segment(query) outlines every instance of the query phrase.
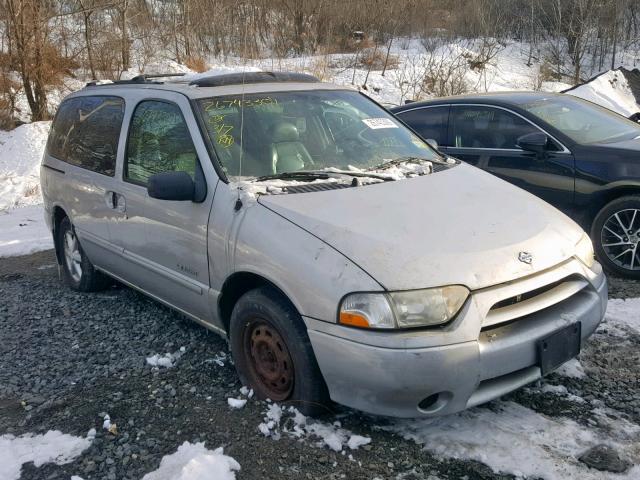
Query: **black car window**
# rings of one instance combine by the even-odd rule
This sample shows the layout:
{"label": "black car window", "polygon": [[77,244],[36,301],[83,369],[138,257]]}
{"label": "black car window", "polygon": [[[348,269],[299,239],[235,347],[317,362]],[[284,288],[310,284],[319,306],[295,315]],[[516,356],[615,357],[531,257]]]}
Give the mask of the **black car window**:
{"label": "black car window", "polygon": [[419,108],[412,110],[400,112],[397,115],[399,118],[411,127],[425,140],[432,139],[436,141],[439,145],[446,146],[446,138],[449,110],[449,106],[442,106],[438,107],[431,107]]}
{"label": "black car window", "polygon": [[541,131],[521,117],[507,111],[497,108],[482,106],[452,106],[450,116],[450,128],[453,133],[454,147],[473,148],[510,149],[518,149],[517,140],[522,135]]}
{"label": "black car window", "polygon": [[75,97],[65,101],[60,106],[52,127],[47,146],[48,154],[68,163],[105,175],[113,176],[115,172],[116,158],[124,110],[124,100],[118,97],[100,96]]}
{"label": "black car window", "polygon": [[179,107],[172,103],[151,100],[141,102],[135,109],[130,126],[124,175],[126,179],[146,186],[149,177],[154,174],[171,171],[185,171],[195,178],[197,155],[187,125]]}

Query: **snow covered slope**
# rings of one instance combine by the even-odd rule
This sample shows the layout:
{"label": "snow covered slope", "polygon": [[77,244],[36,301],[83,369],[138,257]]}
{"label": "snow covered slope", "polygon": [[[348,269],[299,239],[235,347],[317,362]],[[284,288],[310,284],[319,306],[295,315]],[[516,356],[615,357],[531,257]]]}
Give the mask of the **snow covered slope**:
{"label": "snow covered slope", "polygon": [[9,132],[0,131],[0,212],[19,206],[38,204],[42,202],[39,181],[39,168],[51,122],[36,122],[20,126]]}
{"label": "snow covered slope", "polygon": [[627,117],[640,111],[640,106],[630,86],[624,71],[620,69],[607,71],[595,77],[589,81],[583,84],[565,91],[567,93],[590,101],[605,107]]}

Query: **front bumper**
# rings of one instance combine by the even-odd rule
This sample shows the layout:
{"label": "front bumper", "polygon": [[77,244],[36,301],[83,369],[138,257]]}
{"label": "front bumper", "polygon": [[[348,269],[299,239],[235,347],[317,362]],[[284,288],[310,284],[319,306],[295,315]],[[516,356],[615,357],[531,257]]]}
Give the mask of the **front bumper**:
{"label": "front bumper", "polygon": [[[452,324],[437,330],[393,332],[375,332],[349,328],[305,318],[310,339],[321,371],[334,401],[369,413],[399,417],[437,416],[456,412],[488,401],[541,378],[537,349],[538,340],[572,323],[581,322],[582,343],[592,334],[604,316],[607,299],[607,281],[598,263],[591,272],[576,260],[570,260],[552,270],[517,281],[474,292]],[[557,285],[554,289],[517,305],[495,309],[495,304],[506,298],[539,288],[545,285]]]}

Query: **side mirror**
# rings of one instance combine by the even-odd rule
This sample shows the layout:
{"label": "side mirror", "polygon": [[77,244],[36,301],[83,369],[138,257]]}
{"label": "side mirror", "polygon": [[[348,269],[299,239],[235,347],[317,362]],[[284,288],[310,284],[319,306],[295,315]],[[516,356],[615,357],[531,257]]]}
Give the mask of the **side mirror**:
{"label": "side mirror", "polygon": [[517,145],[521,148],[526,151],[537,153],[539,155],[546,153],[548,143],[548,139],[547,135],[541,132],[534,132],[522,136],[517,139]]}
{"label": "side mirror", "polygon": [[150,197],[162,200],[183,201],[193,201],[195,197],[196,189],[195,183],[187,172],[180,171],[174,172],[165,172],[151,175],[148,180],[147,190]]}
{"label": "side mirror", "polygon": [[434,139],[425,139],[425,142],[435,150],[438,151],[439,146],[437,141]]}

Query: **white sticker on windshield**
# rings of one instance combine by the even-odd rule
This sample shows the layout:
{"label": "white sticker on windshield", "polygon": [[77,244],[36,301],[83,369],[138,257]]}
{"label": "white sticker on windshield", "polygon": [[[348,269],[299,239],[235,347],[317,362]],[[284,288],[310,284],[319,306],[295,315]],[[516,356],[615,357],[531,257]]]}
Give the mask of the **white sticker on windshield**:
{"label": "white sticker on windshield", "polygon": [[362,119],[362,122],[366,124],[369,128],[374,129],[397,128],[399,127],[390,119],[388,118],[368,118],[366,119]]}

